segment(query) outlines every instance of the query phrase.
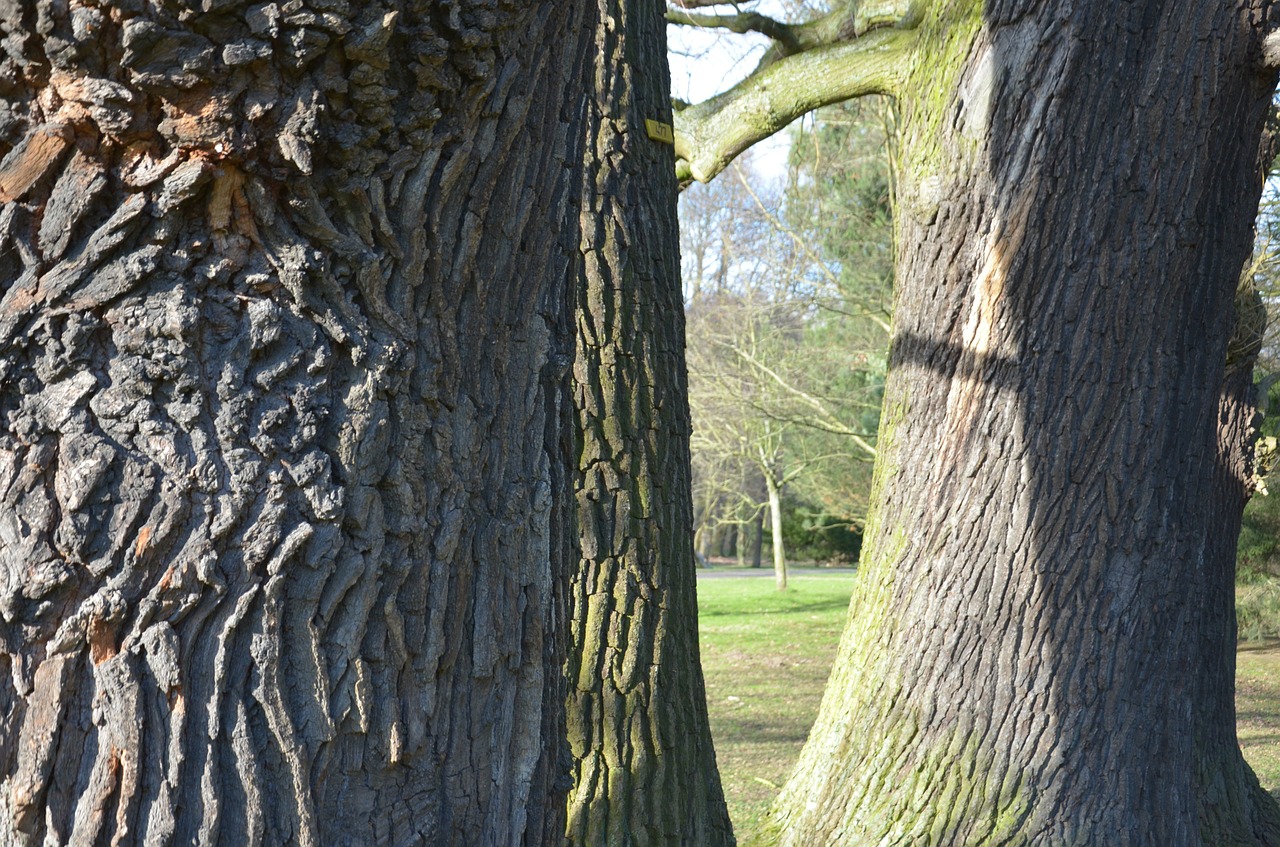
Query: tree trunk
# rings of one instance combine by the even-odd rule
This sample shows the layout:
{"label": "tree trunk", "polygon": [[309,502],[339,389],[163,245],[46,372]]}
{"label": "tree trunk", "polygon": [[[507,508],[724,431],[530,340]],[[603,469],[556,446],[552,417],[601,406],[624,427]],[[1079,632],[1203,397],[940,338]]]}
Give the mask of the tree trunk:
{"label": "tree trunk", "polygon": [[740,506],[738,512],[738,521],[735,525],[735,550],[736,564],[738,568],[745,568],[746,564],[746,553],[747,547],[746,540],[747,524],[744,514],[745,510],[745,506]]}
{"label": "tree trunk", "polygon": [[1250,224],[1260,190],[1255,152],[1275,77],[1253,64],[1261,53],[1252,4],[1000,2],[943,4],[921,23],[921,63],[910,69],[899,161],[899,290],[872,508],[850,620],[816,726],[775,811],[787,845],[1270,845],[1280,843],[1275,803],[1257,788],[1235,744],[1231,697],[1231,572],[1240,511],[1241,391],[1248,386],[1247,369],[1224,378],[1236,283],[1250,246]]}
{"label": "tree trunk", "polygon": [[[1199,636],[1200,661],[1196,669],[1195,759],[1197,800],[1203,838],[1206,845],[1280,844],[1280,807],[1268,796],[1240,754],[1236,731],[1235,684],[1237,638],[1235,611],[1235,562],[1243,510],[1254,488],[1252,461],[1258,415],[1252,372],[1262,344],[1267,312],[1249,277],[1244,278],[1236,299],[1236,321],[1229,345],[1217,420],[1218,457],[1205,506],[1210,512],[1202,572],[1198,580],[1203,619]],[[1265,144],[1259,172],[1275,159],[1273,143]]]}
{"label": "tree trunk", "polygon": [[701,531],[701,553],[704,560],[709,563],[714,554],[714,544],[720,524],[718,522],[720,518],[719,509],[718,501],[708,512],[709,519],[717,522],[704,525]]}
{"label": "tree trunk", "polygon": [[771,538],[776,589],[780,591],[785,591],[787,587],[787,566],[784,551],[780,487],[770,472],[764,475],[766,483],[771,527]]}
{"label": "tree trunk", "polygon": [[587,277],[579,290],[575,404],[577,409],[579,474],[576,480],[582,558],[572,586],[572,642],[569,660],[568,733],[574,759],[567,842],[581,847],[644,845],[715,847],[734,843],[711,743],[698,645],[689,445],[690,432],[672,147],[647,135],[645,118],[671,123],[662,0],[599,0],[595,99],[589,119],[598,136],[588,155],[588,171],[595,179],[582,205]]}
{"label": "tree trunk", "polygon": [[762,510],[756,519],[754,529],[754,536],[752,544],[752,562],[751,567],[757,569],[762,566],[762,549],[765,517]]}
{"label": "tree trunk", "polygon": [[563,648],[571,542],[567,370],[572,354],[572,286],[579,266],[580,110],[592,25],[578,3],[403,2],[286,4],[207,0],[203,4],[4,2],[0,185],[0,497],[0,844],[400,845],[544,845],[564,831]]}

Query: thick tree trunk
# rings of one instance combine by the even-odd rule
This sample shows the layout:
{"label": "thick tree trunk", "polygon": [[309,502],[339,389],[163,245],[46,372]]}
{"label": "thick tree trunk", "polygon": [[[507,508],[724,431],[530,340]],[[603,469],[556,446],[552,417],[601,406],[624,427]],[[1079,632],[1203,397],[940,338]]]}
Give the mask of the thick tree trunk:
{"label": "thick tree trunk", "polygon": [[1275,79],[1259,69],[1258,11],[1245,1],[1215,4],[1019,2],[945,3],[920,24],[926,64],[911,70],[899,167],[900,281],[873,506],[849,623],[817,724],[776,810],[787,845],[1267,845],[1280,843],[1275,803],[1257,788],[1235,745],[1231,699],[1230,577],[1240,508],[1241,392],[1248,370],[1224,376],[1233,299],[1260,187],[1255,165],[1258,139]]}
{"label": "thick tree trunk", "polygon": [[570,552],[567,371],[572,353],[571,293],[579,262],[580,110],[592,25],[576,3],[402,2],[286,4],[207,0],[200,4],[0,2],[3,35],[0,186],[0,619],[0,844],[402,845],[543,845],[563,831],[563,631]]}
{"label": "thick tree trunk", "polygon": [[568,733],[574,757],[573,786],[569,804],[568,843],[585,847],[643,845],[715,847],[734,843],[711,743],[698,646],[689,447],[690,432],[672,147],[647,136],[645,118],[671,123],[662,0],[599,0],[595,100],[590,119],[599,136],[587,159],[595,181],[582,205],[586,278],[579,291],[578,358],[575,365],[579,471],[576,483],[583,556],[572,586],[572,642],[569,660]]}

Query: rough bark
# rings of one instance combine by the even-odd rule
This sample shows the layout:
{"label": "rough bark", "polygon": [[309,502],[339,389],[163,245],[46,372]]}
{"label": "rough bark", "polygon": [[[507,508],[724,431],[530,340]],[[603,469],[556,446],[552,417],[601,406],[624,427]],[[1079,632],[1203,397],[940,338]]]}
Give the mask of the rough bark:
{"label": "rough bark", "polygon": [[580,111],[590,30],[586,4],[481,0],[289,3],[3,1],[0,15],[0,665],[0,844],[144,845],[547,844],[563,831],[563,628],[570,553],[567,372],[572,352],[572,287],[577,274]]}
{"label": "rough bark", "polygon": [[849,624],[817,723],[775,813],[787,845],[1270,845],[1280,843],[1275,802],[1257,789],[1235,743],[1231,699],[1231,573],[1241,505],[1240,459],[1248,370],[1224,373],[1237,279],[1250,247],[1250,223],[1259,193],[1255,154],[1275,77],[1261,68],[1260,13],[1251,4],[1000,2],[938,4],[919,25],[922,62],[905,82],[899,175],[899,288],[873,505]]}
{"label": "rough bark", "polygon": [[730,845],[734,844],[712,748],[698,648],[689,445],[690,434],[672,147],[647,137],[645,118],[670,123],[665,41],[662,0],[599,0],[595,94],[590,121],[597,140],[588,154],[588,170],[595,178],[583,203],[584,284],[579,288],[578,357],[574,367],[579,467],[576,483],[582,558],[572,586],[572,641],[569,663],[568,735],[575,759],[567,841],[584,847],[640,845]]}

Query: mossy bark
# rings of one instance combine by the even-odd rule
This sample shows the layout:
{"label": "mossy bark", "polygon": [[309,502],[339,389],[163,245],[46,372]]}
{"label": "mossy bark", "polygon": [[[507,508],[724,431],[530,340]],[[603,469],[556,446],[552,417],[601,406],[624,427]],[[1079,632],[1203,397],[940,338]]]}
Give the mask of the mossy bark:
{"label": "mossy bark", "polygon": [[586,154],[590,183],[583,200],[582,221],[586,274],[578,290],[578,356],[574,367],[578,470],[575,482],[582,558],[572,586],[572,641],[568,664],[568,732],[574,760],[566,842],[574,845],[719,847],[734,844],[712,748],[699,655],[689,449],[690,426],[676,220],[676,187],[672,146],[648,136],[645,119],[671,123],[662,0],[600,0],[593,99],[589,121],[596,141]]}
{"label": "mossy bark", "polygon": [[1251,219],[1259,196],[1258,143],[1275,78],[1252,64],[1260,54],[1259,8],[1248,2],[1201,5],[1019,2],[939,3],[919,25],[926,58],[903,87],[899,183],[899,283],[874,503],[850,619],[817,723],[774,813],[783,845],[1270,845],[1280,843],[1275,803],[1257,788],[1235,742],[1231,703],[1233,633],[1230,582],[1240,513],[1248,370],[1225,371],[1236,284],[1251,245]]}
{"label": "mossy bark", "polygon": [[585,3],[468,1],[282,2],[0,2],[0,641],[0,845],[543,845],[560,839],[564,824],[563,640],[571,547],[568,389],[574,285],[580,262],[577,208],[591,23]]}

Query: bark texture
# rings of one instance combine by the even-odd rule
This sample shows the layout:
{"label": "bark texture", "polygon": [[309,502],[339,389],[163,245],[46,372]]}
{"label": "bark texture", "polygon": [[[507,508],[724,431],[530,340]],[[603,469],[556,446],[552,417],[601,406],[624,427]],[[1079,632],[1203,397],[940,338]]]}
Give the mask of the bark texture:
{"label": "bark texture", "polygon": [[572,352],[572,287],[578,271],[581,113],[591,26],[585,3],[476,0],[112,2],[0,0],[0,714],[0,844],[144,845],[546,845],[563,832],[563,629],[571,546],[567,372]]}
{"label": "bark texture", "polygon": [[899,286],[873,509],[850,619],[817,724],[776,810],[785,845],[1268,845],[1280,843],[1275,802],[1257,788],[1236,746],[1231,705],[1233,630],[1230,587],[1248,433],[1248,366],[1224,373],[1237,279],[1248,252],[1259,189],[1256,151],[1275,77],[1261,69],[1261,15],[1252,2],[1204,4],[1001,1],[939,3],[920,24],[921,57],[905,89],[899,180]]}
{"label": "bark texture", "polygon": [[574,368],[578,469],[576,484],[582,558],[572,586],[572,641],[569,660],[568,734],[574,760],[567,842],[584,847],[642,845],[715,847],[734,844],[712,747],[699,657],[689,447],[690,433],[672,147],[648,137],[644,119],[671,122],[662,0],[599,0],[594,93],[590,122],[595,142],[586,159],[592,181],[583,200],[582,221],[586,274],[578,293],[578,357]]}
{"label": "bark texture", "polygon": [[[1259,413],[1252,373],[1262,344],[1267,312],[1250,279],[1244,278],[1237,294],[1235,326],[1227,349],[1227,358],[1217,417],[1218,459],[1207,494],[1208,532],[1199,589],[1202,618],[1199,639],[1199,663],[1196,669],[1195,733],[1195,789],[1204,845],[1280,845],[1280,809],[1260,784],[1240,754],[1236,726],[1235,691],[1237,636],[1235,609],[1235,564],[1243,510],[1254,489],[1253,459]],[[1274,161],[1276,138],[1269,138],[1259,162],[1259,175]]]}

